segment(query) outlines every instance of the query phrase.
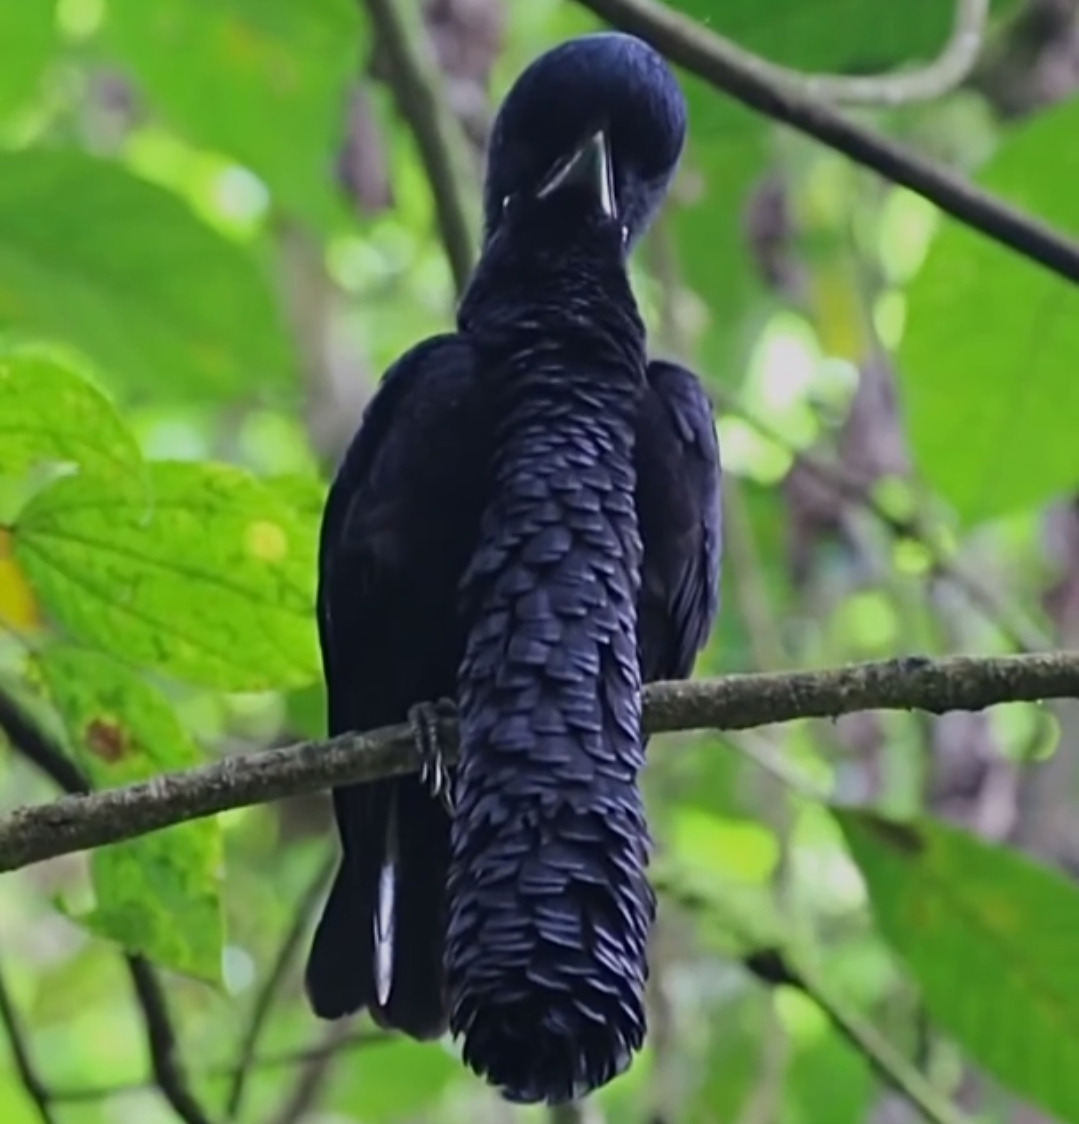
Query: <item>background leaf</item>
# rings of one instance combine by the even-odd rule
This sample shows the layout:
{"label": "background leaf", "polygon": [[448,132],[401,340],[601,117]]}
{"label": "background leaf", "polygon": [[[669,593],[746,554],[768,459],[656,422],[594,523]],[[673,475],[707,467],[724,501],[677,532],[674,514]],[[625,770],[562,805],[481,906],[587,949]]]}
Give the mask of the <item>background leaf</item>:
{"label": "background leaf", "polygon": [[9,629],[20,634],[26,633],[37,627],[41,622],[39,607],[29,582],[13,556],[11,532],[4,528],[0,528],[0,628]]}
{"label": "background leaf", "polygon": [[112,376],[144,391],[161,384],[197,397],[227,396],[250,386],[280,385],[289,370],[290,351],[264,279],[247,253],[201,224],[180,200],[112,165],[74,152],[0,153],[0,322],[59,338],[85,352]]}
{"label": "background leaf", "polygon": [[55,15],[55,0],[19,0],[0,4],[0,42],[3,46],[3,64],[0,68],[0,117],[19,107],[32,95],[52,52],[56,36]]}
{"label": "background leaf", "polygon": [[434,1050],[404,1039],[367,1046],[353,1058],[348,1066],[340,1066],[329,1096],[330,1103],[358,1119],[377,1123],[407,1118],[429,1106],[455,1077],[458,1063],[450,1053],[436,1046]]}
{"label": "background leaf", "polygon": [[1060,874],[1036,865],[1013,851],[985,843],[962,831],[925,818],[903,825],[860,810],[835,810],[851,853],[864,876],[876,919],[885,938],[904,959],[918,983],[930,1014],[995,1076],[1065,1120],[1079,1119],[1079,1084],[1075,1079],[1075,1059],[1079,1054],[1079,960],[1075,955],[1075,938],[1079,930],[1079,891]]}
{"label": "background leaf", "polygon": [[[968,522],[982,520],[1050,499],[1079,484],[1079,444],[1075,433],[1079,399],[1074,357],[1079,351],[1079,289],[1048,271],[951,220],[945,220],[926,263],[909,291],[911,321],[900,354],[903,399],[913,450],[924,473]],[[1072,101],[1045,112],[1011,133],[978,179],[982,185],[1068,234],[1079,235],[1079,150],[1073,141],[1079,130],[1079,102]]]}
{"label": "background leaf", "polygon": [[[25,339],[107,397],[64,402],[64,383],[23,378],[0,412],[0,698],[27,710],[44,739],[0,733],[0,813],[56,795],[40,755],[66,716],[71,736],[58,740],[103,783],[322,735],[326,704],[314,627],[315,541],[327,482],[386,367],[424,335],[452,326],[454,296],[428,178],[361,1],[346,0],[55,0],[0,0],[0,323],[0,340]],[[696,674],[834,666],[860,658],[1074,648],[1079,642],[1079,509],[1060,436],[1072,413],[1068,387],[1042,375],[1079,363],[1079,341],[1022,276],[986,277],[1016,264],[974,237],[957,244],[969,261],[930,285],[953,235],[930,205],[679,71],[690,106],[690,139],[674,193],[630,269],[653,349],[700,369],[715,403],[725,464],[723,607]],[[653,1011],[645,1051],[582,1114],[635,1124],[868,1124],[912,1113],[864,1055],[873,1040],[926,1063],[940,1096],[977,1121],[1024,1124],[1037,1110],[985,1073],[957,1023],[929,1018],[908,972],[884,940],[836,819],[777,779],[793,769],[834,796],[1020,839],[1071,879],[1079,869],[1077,708],[1021,705],[975,714],[872,713],[756,731],[654,738],[645,785],[659,910],[650,984]],[[40,1079],[62,1124],[174,1124],[177,1114],[156,1085],[169,1028],[155,1022],[152,1049],[116,940],[224,989],[161,973],[179,1066],[206,1117],[245,1123],[503,1120],[508,1108],[445,1044],[391,1041],[313,1018],[300,977],[335,838],[328,800],[285,800],[218,817],[229,860],[222,954],[218,843],[168,832],[85,860],[60,859],[0,880],[0,965]],[[1011,199],[1074,231],[1074,128],[1021,147],[1079,92],[1079,47],[1069,0],[1001,0],[973,82],[926,105],[846,110],[870,128],[965,174],[997,150],[984,175]],[[956,4],[941,0],[668,0],[745,49],[805,71],[873,75],[923,64],[948,40]],[[977,1003],[978,1034],[999,1027],[1029,1076],[1059,1062],[1060,1040],[1032,1061],[1046,1035],[1041,975],[998,986],[995,875],[965,875],[948,892],[977,892],[985,926],[941,898],[938,853],[885,856],[884,893],[932,910],[935,927],[895,926],[944,1004]],[[496,106],[522,68],[548,47],[599,23],[575,0],[410,0],[427,75],[479,170]],[[1004,440],[987,438],[982,409],[999,407],[992,366],[1027,378]],[[805,987],[768,987],[741,965],[748,948],[780,947]],[[0,1122],[42,1117],[0,1044]],[[266,1010],[239,1112],[223,1113],[228,1081],[256,1011]],[[969,525],[975,484],[1008,509],[988,526],[957,528],[945,502],[958,496]],[[927,489],[910,467],[910,409],[939,426],[939,442],[914,448]],[[897,354],[915,356],[924,387],[897,386]],[[90,863],[98,901],[82,930],[69,921],[84,905]],[[939,928],[963,929],[959,953]],[[79,470],[58,480],[56,456]],[[953,991],[977,969],[982,986]]]}
{"label": "background leaf", "polygon": [[[737,381],[742,367],[731,363],[749,341],[731,335],[737,326],[745,330],[744,318],[750,306],[763,300],[766,291],[746,253],[745,210],[749,190],[769,168],[777,130],[771,123],[692,76],[682,76],[692,125],[685,167],[693,171],[685,191],[688,201],[672,210],[671,224],[682,280],[703,299],[710,326],[700,342],[700,359],[716,378]],[[772,62],[809,72],[870,73],[933,57],[946,43],[953,18],[951,7],[936,0],[906,0],[901,4],[882,3],[878,0],[729,0],[721,5],[709,0],[678,0],[670,5]],[[996,13],[1014,7],[1012,0],[995,3]]]}
{"label": "background leaf", "polygon": [[71,463],[86,471],[107,474],[139,473],[142,463],[140,449],[109,399],[70,362],[42,348],[0,346],[0,475],[21,473],[42,462]]}
{"label": "background leaf", "polygon": [[[78,919],[93,932],[168,967],[215,983],[220,979],[223,932],[221,907],[222,853],[218,820],[211,818],[180,825],[132,841],[100,848],[91,853],[91,868],[97,908]],[[73,648],[51,647],[37,661],[79,762],[95,787],[108,787],[147,779],[161,772],[197,765],[201,756],[180,725],[169,702],[149,684],[111,659]]]}
{"label": "background leaf", "polygon": [[77,640],[182,679],[231,691],[303,685],[318,673],[313,601],[317,523],[309,511],[300,511],[272,488],[241,470],[223,465],[161,462],[150,465],[150,500],[133,488],[118,490],[79,476],[61,479],[36,496],[22,513],[15,528],[16,554],[44,605]]}
{"label": "background leaf", "polygon": [[111,0],[105,38],[167,119],[194,143],[229,154],[261,177],[284,208],[324,220],[343,209],[333,189],[333,156],[343,127],[349,86],[357,77],[363,50],[359,4],[346,0],[219,0],[213,4],[178,0]]}

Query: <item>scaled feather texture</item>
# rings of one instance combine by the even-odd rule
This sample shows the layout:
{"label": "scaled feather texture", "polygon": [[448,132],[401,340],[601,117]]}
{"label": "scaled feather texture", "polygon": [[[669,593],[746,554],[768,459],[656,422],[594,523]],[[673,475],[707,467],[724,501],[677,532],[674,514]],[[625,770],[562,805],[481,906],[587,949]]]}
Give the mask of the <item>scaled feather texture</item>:
{"label": "scaled feather texture", "polygon": [[707,399],[695,375],[675,364],[647,360],[645,333],[628,280],[626,257],[661,203],[683,146],[686,109],[664,60],[637,38],[610,33],[573,39],[536,60],[513,86],[496,119],[487,165],[484,251],[458,313],[458,331],[420,343],[388,371],[330,490],[320,546],[319,619],[332,733],[403,721],[414,704],[450,697],[459,707],[462,752],[453,777],[453,816],[417,777],[396,778],[334,792],[343,859],[308,958],[307,988],[315,1013],[332,1019],[367,1007],[379,1023],[422,1039],[449,1029],[461,1039],[464,1061],[513,1101],[557,1103],[585,1095],[625,1069],[645,1038],[646,943],[656,903],[646,878],[649,835],[637,779],[644,762],[640,696],[641,682],[688,675],[716,614],[720,545],[718,448]]}
{"label": "scaled feather texture", "polygon": [[[634,422],[645,383],[644,334],[621,263],[621,235],[617,226],[586,224],[588,200],[569,193],[536,215],[524,211],[490,247],[461,310],[498,420],[491,500],[481,519],[479,545],[461,582],[466,616],[473,621],[459,678],[461,753],[453,827],[446,957],[451,1029],[464,1036],[464,1059],[516,1101],[566,1100],[583,1094],[623,1070],[644,1036],[645,945],[655,903],[644,874],[649,839],[636,777],[643,763],[637,625],[642,549],[635,503]],[[574,331],[568,310],[581,321]]]}

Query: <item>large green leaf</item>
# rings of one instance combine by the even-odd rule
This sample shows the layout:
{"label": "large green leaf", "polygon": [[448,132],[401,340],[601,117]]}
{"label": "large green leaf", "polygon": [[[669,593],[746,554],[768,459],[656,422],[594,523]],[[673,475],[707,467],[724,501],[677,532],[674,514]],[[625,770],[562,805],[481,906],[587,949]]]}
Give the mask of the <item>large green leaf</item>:
{"label": "large green leaf", "polygon": [[[1044,502],[1079,485],[1079,448],[1075,420],[1079,415],[1079,289],[952,220],[946,220],[909,292],[909,324],[899,355],[907,429],[920,470],[970,522]],[[1014,130],[977,180],[1004,199],[1074,236],[1079,236],[1079,145],[1079,102],[1072,101],[1045,112]]]}
{"label": "large green leaf", "polygon": [[109,399],[68,361],[44,347],[0,345],[0,474],[16,475],[41,462],[74,464],[86,471],[108,474],[126,474],[141,471],[141,454],[137,444]]}
{"label": "large green leaf", "polygon": [[[94,850],[90,861],[97,908],[78,919],[90,930],[173,969],[215,982],[220,979],[223,932],[221,902],[222,848],[217,820],[210,818],[176,826],[139,839]],[[170,705],[152,686],[111,659],[77,649],[54,647],[42,653],[38,664],[79,761],[96,788],[120,785],[147,779],[163,771],[181,769],[199,763],[200,754],[179,723]]]}
{"label": "large green leaf", "polygon": [[150,492],[82,477],[62,478],[37,495],[23,511],[15,527],[15,553],[43,605],[78,641],[188,681],[225,690],[251,690],[300,686],[313,680],[319,671],[314,620],[314,586],[317,519],[308,506],[297,508],[293,481],[283,493],[237,468],[218,464],[166,463],[148,464]]}
{"label": "large green leaf", "polygon": [[353,0],[237,0],[110,0],[106,37],[119,59],[133,72],[157,109],[195,143],[227,153],[256,172],[287,209],[320,217],[332,215],[335,156],[343,135],[348,86],[358,73],[361,54],[360,6]]}
{"label": "large green leaf", "polygon": [[835,810],[851,852],[865,879],[873,910],[884,937],[902,957],[916,979],[931,1016],[969,1051],[972,1057],[1011,1088],[1065,1120],[1079,1120],[1079,1088],[1074,1060],[1079,1056],[1079,961],[1074,950],[1079,927],[1079,890],[1065,878],[1003,847],[991,846],[962,831],[927,819],[900,824],[860,810]]}
{"label": "large green leaf", "polygon": [[3,51],[3,64],[0,68],[0,117],[20,106],[34,91],[52,52],[56,35],[55,12],[55,0],[10,0],[0,5],[0,41]]}
{"label": "large green leaf", "polygon": [[0,153],[0,322],[53,336],[85,351],[110,375],[143,389],[167,387],[170,393],[228,397],[243,388],[282,383],[290,373],[289,347],[268,287],[248,253],[202,225],[179,199],[113,165],[73,152]]}

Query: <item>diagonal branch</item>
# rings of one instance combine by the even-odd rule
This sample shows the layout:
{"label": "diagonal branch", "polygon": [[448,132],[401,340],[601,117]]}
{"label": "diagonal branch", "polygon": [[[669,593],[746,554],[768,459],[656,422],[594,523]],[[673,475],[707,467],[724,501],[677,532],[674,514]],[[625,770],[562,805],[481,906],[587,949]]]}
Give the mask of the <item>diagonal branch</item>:
{"label": "diagonal branch", "polygon": [[761,114],[799,130],[886,178],[925,197],[956,219],[1068,280],[1079,281],[1079,245],[1059,231],[988,194],[968,181],[851,120],[825,102],[809,97],[798,85],[777,78],[771,65],[743,50],[689,18],[653,0],[577,0],[581,4],[612,25],[647,40],[668,59]]}
{"label": "diagonal branch", "polygon": [[[743,729],[804,718],[832,717],[867,709],[918,709],[938,714],[951,710],[978,710],[1001,703],[1079,697],[1079,653],[1063,652],[980,658],[959,656],[937,659],[914,657],[858,664],[822,671],[743,674],[708,680],[651,684],[644,693],[644,723],[648,733],[706,728]],[[50,804],[17,810],[0,822],[0,872],[62,854],[112,843],[228,809],[414,771],[418,766],[413,736],[408,726],[395,727],[234,756],[225,760],[115,789],[67,797]],[[445,721],[440,731],[450,760],[456,755],[456,722]]]}
{"label": "diagonal branch", "polygon": [[923,1117],[932,1124],[974,1124],[969,1118],[947,1099],[873,1026],[856,1012],[852,1006],[840,999],[816,972],[810,973],[804,965],[794,966],[784,951],[776,948],[758,950],[744,957],[743,963],[761,982],[769,986],[789,986],[802,992],[819,1006],[839,1034],[872,1065],[882,1079],[915,1106]]}
{"label": "diagonal branch", "polygon": [[458,293],[462,291],[470,275],[478,243],[473,206],[469,198],[470,185],[463,133],[439,90],[439,72],[423,28],[416,0],[362,0],[388,60],[389,78],[397,108],[412,133],[432,191],[439,230]]}

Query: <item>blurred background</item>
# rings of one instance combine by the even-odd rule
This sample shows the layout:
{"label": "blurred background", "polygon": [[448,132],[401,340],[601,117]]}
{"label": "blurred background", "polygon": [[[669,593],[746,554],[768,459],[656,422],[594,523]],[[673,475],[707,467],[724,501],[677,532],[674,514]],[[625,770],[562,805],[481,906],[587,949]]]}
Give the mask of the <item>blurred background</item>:
{"label": "blurred background", "polygon": [[[128,701],[176,752],[147,770],[320,736],[324,717],[309,599],[322,491],[386,365],[419,338],[448,327],[477,214],[484,149],[495,106],[518,71],[543,48],[599,24],[584,7],[562,0],[398,0],[0,0],[0,330],[50,345],[110,399],[146,459],[228,463],[281,486],[309,547],[299,562],[300,607],[285,625],[251,616],[244,628],[289,641],[288,658],[251,654],[251,675],[192,673],[146,654],[123,682]],[[998,653],[1075,646],[1079,633],[1079,296],[1063,282],[945,219],[931,206],[682,74],[691,112],[690,142],[670,203],[632,265],[655,351],[690,362],[713,394],[726,475],[723,609],[697,674],[816,667],[899,654]],[[864,886],[832,817],[804,787],[905,816],[921,810],[1079,874],[1079,709],[1065,705],[945,715],[869,713],[730,736],[668,736],[654,740],[646,782],[662,905],[654,942],[650,1045],[628,1075],[556,1120],[704,1124],[895,1124],[919,1118],[828,1015],[833,1003],[882,1034],[904,1059],[979,1120],[1029,1124],[1051,1120],[1007,1094],[926,1019],[913,984],[871,923]],[[301,995],[300,969],[335,847],[326,799],[238,810],[186,844],[189,866],[142,850],[142,873],[92,871],[85,856],[67,856],[0,879],[0,1014],[30,1055],[0,1048],[0,1122],[18,1124],[511,1122],[547,1115],[506,1106],[459,1065],[452,1047],[383,1039],[366,1024],[316,1025]],[[927,100],[851,107],[858,118],[1065,230],[1079,231],[1079,5],[1073,0],[995,1],[976,64],[957,88]],[[11,750],[0,755],[0,808],[53,797],[63,780],[63,683],[84,682],[74,648],[37,672],[25,652],[43,637],[66,635],[107,648],[110,625],[59,611],[64,596],[14,540],[32,480],[0,475],[0,688],[37,723],[31,735],[3,720]],[[955,14],[948,0],[684,0],[672,5],[745,48],[803,72],[869,76],[927,63],[947,44]],[[799,941],[812,987],[766,986],[743,960],[780,937]],[[420,86],[371,15],[390,8],[410,35]],[[434,182],[416,131],[440,130],[451,156]],[[157,974],[122,956],[117,939],[165,967]],[[41,401],[42,417],[67,408],[61,395]]]}

